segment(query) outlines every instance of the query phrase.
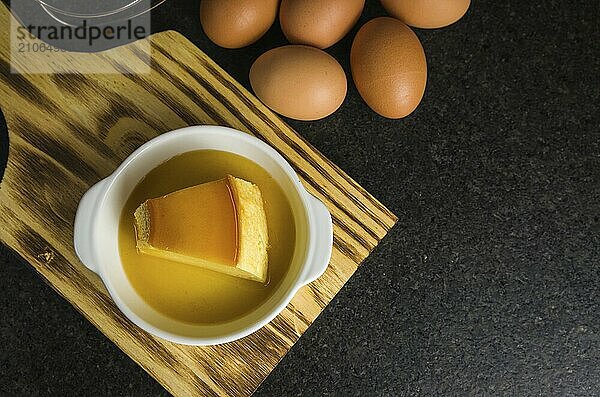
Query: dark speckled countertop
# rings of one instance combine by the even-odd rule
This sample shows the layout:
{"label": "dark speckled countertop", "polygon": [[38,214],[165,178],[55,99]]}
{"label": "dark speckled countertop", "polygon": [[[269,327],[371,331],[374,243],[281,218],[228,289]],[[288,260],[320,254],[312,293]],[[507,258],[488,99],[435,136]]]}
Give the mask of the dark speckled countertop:
{"label": "dark speckled countertop", "polygon": [[[290,121],[294,128],[395,212],[401,220],[257,392],[257,396],[278,395],[597,395],[600,391],[600,7],[598,1],[474,1],[466,17],[451,27],[431,31],[417,30],[427,55],[429,76],[425,97],[416,112],[404,120],[385,120],[366,108],[351,83],[345,104],[333,116],[311,123]],[[0,395],[163,395],[167,392],[43,282],[26,263],[3,248],[0,257]],[[153,15],[154,29],[177,28],[247,87],[249,65],[264,50],[285,43],[277,25],[255,45],[241,50],[222,50],[209,43],[197,23],[198,1],[169,1]],[[349,50],[353,33],[329,50],[348,71]],[[361,22],[385,13],[376,1],[368,1]]]}

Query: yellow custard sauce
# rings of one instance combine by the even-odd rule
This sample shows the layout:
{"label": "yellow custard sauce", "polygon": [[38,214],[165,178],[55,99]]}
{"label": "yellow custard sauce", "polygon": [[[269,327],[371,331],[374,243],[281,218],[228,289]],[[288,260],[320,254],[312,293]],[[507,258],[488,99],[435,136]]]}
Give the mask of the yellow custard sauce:
{"label": "yellow custard sauce", "polygon": [[[294,250],[295,238],[294,217],[288,201],[279,185],[264,169],[250,160],[231,153],[212,150],[202,150],[184,153],[165,162],[154,169],[137,185],[128,199],[121,214],[119,229],[119,252],[126,275],[137,292],[148,304],[161,313],[177,320],[197,324],[218,323],[235,319],[253,310],[271,295],[285,275],[290,265]],[[268,258],[268,276],[265,284],[211,271],[205,269],[139,253],[136,248],[136,239],[134,227],[134,213],[137,207],[147,199],[159,197],[184,188],[225,178],[228,174],[252,182],[258,186],[262,194],[266,215],[269,241]],[[200,198],[197,205],[203,205]]]}

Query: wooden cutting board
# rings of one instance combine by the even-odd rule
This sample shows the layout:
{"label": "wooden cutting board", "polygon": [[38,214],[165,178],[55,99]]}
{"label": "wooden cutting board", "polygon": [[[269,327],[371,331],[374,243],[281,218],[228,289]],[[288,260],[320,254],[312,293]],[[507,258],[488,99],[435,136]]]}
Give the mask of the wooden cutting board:
{"label": "wooden cutting board", "polygon": [[[0,105],[6,117],[9,130],[9,160],[0,188],[0,240],[24,257],[52,287],[174,395],[250,395],[274,368],[394,224],[397,218],[359,185],[321,154],[183,36],[172,31],[155,34],[148,39],[151,45],[152,69],[149,74],[123,74],[144,55],[140,41],[99,54],[55,53],[34,54],[31,62],[67,63],[84,67],[92,64],[113,67],[115,73],[98,75],[66,74],[10,74],[8,28],[0,31]],[[307,189],[327,205],[334,219],[334,249],[329,268],[323,276],[299,292],[285,310],[268,325],[250,336],[236,342],[210,347],[189,347],[168,342],[142,331],[119,312],[98,277],[83,266],[75,255],[72,242],[73,222],[79,199],[92,184],[111,173],[125,157],[144,142],[163,132],[193,124],[215,124],[229,126],[253,134],[277,149],[295,168]],[[0,4],[0,26],[9,26],[11,16],[5,5]],[[15,67],[23,72],[27,64],[22,62]]]}

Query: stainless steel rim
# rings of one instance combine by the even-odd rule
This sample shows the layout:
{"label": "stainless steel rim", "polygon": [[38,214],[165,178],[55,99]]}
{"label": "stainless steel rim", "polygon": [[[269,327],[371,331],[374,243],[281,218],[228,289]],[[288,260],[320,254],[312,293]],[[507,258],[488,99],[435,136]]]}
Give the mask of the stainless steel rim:
{"label": "stainless steel rim", "polygon": [[[104,23],[113,22],[126,19],[131,19],[146,13],[163,4],[167,0],[155,0],[147,7],[140,9],[139,5],[144,0],[132,0],[129,4],[110,11],[88,14],[66,11],[49,4],[43,0],[35,0],[48,15],[61,24],[72,26],[76,25],[73,21],[69,21],[69,19],[76,20],[90,20],[95,23],[104,22]],[[106,19],[106,21],[102,21],[102,17]]]}

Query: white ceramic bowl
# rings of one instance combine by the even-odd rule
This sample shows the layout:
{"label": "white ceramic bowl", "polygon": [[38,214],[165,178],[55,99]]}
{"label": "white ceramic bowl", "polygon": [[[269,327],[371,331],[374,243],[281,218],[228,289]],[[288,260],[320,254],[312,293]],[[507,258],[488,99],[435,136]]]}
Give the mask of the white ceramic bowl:
{"label": "white ceramic bowl", "polygon": [[[325,205],[307,192],[300,182],[297,175],[287,161],[272,148],[255,137],[226,127],[210,126],[193,126],[163,134],[143,145],[125,160],[113,174],[97,183],[87,191],[80,201],[75,220],[74,243],[76,253],[85,265],[100,276],[119,309],[132,321],[146,331],[173,342],[194,345],[213,345],[232,341],[250,334],[266,324],[285,308],[299,288],[315,280],[325,271],[331,255],[333,234],[331,217]],[[295,218],[296,236],[295,250],[290,268],[271,297],[251,312],[233,321],[211,325],[194,325],[178,321],[161,314],[150,306],[139,296],[130,283],[121,264],[118,247],[118,228],[121,211],[130,194],[139,181],[151,170],[168,159],[185,152],[205,149],[225,151],[246,157],[264,168],[279,184],[287,196]]]}

